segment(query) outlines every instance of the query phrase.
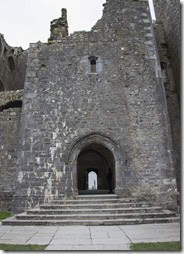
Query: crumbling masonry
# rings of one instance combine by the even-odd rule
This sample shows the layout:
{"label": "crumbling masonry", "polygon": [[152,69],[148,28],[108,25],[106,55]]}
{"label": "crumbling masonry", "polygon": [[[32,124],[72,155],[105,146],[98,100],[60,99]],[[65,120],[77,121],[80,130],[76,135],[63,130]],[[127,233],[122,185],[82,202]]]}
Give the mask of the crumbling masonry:
{"label": "crumbling masonry", "polygon": [[[79,194],[88,193],[88,176],[91,171],[96,173],[98,182],[97,187],[97,193],[106,193],[108,189],[108,169],[112,169],[112,191],[122,197],[134,196],[143,199],[148,199],[167,208],[176,208],[179,185],[176,178],[180,171],[180,132],[178,100],[176,94],[176,80],[169,53],[165,48],[164,25],[152,23],[150,12],[147,0],[107,0],[104,6],[102,18],[95,24],[90,32],[78,32],[68,35],[67,11],[63,8],[61,17],[51,22],[51,35],[47,43],[30,44],[29,50],[24,51],[20,48],[13,48],[7,45],[2,34],[0,38],[0,151],[0,198],[1,210],[11,210],[16,213],[39,204],[50,201],[62,194],[66,197],[74,197]],[[179,4],[176,0],[176,4],[179,10]]]}

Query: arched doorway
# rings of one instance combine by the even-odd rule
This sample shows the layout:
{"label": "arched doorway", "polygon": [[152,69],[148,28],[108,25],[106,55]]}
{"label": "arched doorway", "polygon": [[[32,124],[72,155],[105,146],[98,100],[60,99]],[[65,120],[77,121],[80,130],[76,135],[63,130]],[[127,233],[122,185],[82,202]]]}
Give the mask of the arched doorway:
{"label": "arched doorway", "polygon": [[[113,181],[112,185],[114,193],[120,196],[129,196],[129,190],[127,190],[126,183],[127,183],[125,174],[124,173],[126,169],[125,160],[125,155],[123,150],[115,141],[108,137],[102,134],[96,133],[91,133],[87,135],[82,137],[81,137],[74,142],[68,150],[67,159],[67,170],[71,176],[71,188],[68,192],[67,195],[77,196],[82,190],[83,186],[85,186],[84,192],[87,190],[86,185],[86,176],[81,175],[85,173],[80,173],[80,159],[84,164],[85,160],[84,159],[86,158],[85,153],[89,153],[92,159],[92,154],[90,150],[97,156],[97,154],[101,156],[101,160],[105,160],[106,165],[105,170],[100,171],[106,173],[103,177],[99,177],[99,173],[97,172],[98,192],[102,186],[99,181],[104,179],[103,183],[104,185],[102,191],[106,190],[107,186],[107,167],[108,165],[112,169],[113,175],[112,177]],[[85,169],[96,169],[100,170],[99,164],[96,166],[91,163],[95,163],[91,160],[90,165],[86,166]],[[79,183],[80,181],[84,181],[83,183]]]}
{"label": "arched doorway", "polygon": [[[78,156],[77,163],[77,185],[79,194],[88,194],[92,193],[101,194],[114,193],[115,183],[115,162],[114,157],[112,153],[108,148],[101,144],[93,143],[88,145],[82,149]],[[111,176],[109,173],[109,168],[111,172]]]}

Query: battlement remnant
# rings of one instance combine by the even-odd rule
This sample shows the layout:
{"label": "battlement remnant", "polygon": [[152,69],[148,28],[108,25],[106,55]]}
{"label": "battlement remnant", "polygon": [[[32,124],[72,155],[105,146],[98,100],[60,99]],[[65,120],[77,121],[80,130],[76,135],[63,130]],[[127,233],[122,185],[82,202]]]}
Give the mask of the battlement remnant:
{"label": "battlement remnant", "polygon": [[27,51],[26,49],[25,51],[20,47],[12,47],[7,44],[5,40],[3,35],[0,32],[0,92],[7,91],[15,90],[19,89],[23,89],[24,85],[25,75],[26,71]]}
{"label": "battlement remnant", "polygon": [[50,41],[58,40],[64,37],[67,37],[68,35],[68,29],[67,14],[67,10],[64,8],[62,8],[61,13],[61,17],[57,19],[55,19],[52,21],[51,22],[51,30],[50,28],[51,34],[49,40]]}

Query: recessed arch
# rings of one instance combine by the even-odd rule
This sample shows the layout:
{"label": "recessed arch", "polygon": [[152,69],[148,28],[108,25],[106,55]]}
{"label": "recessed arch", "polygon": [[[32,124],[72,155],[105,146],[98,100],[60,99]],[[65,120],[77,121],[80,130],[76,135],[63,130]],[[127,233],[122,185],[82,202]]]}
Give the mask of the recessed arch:
{"label": "recessed arch", "polygon": [[13,71],[15,68],[15,62],[12,56],[9,56],[8,58],[8,62],[10,70]]}
{"label": "recessed arch", "polygon": [[[97,142],[93,142],[95,143],[88,144],[82,149],[78,156],[77,161],[77,188],[79,192],[79,194],[86,194],[90,193],[94,191],[99,194],[101,193],[105,193],[114,192],[115,184],[115,160],[113,155],[111,151],[105,146]],[[95,173],[97,178],[95,181],[96,187],[89,191],[89,176],[90,172],[91,172]],[[108,179],[108,174],[109,168],[111,168],[112,174],[110,179]],[[112,187],[110,189],[110,182]]]}
{"label": "recessed arch", "polygon": [[[77,166],[79,155],[91,146],[96,146],[95,151],[101,153],[101,154],[105,159],[106,157],[107,163],[108,163],[109,158],[107,151],[112,154],[114,161],[114,180],[115,184],[114,189],[115,187],[114,192],[122,196],[123,189],[126,189],[126,180],[124,176],[125,167],[125,155],[123,149],[113,140],[107,136],[102,134],[96,133],[91,133],[78,139],[70,146],[68,151],[67,158],[66,157],[68,171],[71,172],[72,178],[72,190],[73,194],[71,195],[75,196],[79,194],[78,186],[77,171]],[[106,153],[102,152],[104,150],[99,151],[97,147],[98,146],[103,147],[106,149]],[[109,163],[108,166],[111,165]]]}

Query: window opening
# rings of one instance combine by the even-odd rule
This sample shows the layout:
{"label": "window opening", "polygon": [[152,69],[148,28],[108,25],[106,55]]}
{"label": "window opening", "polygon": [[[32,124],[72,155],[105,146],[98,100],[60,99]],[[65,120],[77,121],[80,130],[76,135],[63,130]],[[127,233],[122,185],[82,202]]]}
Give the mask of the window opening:
{"label": "window opening", "polygon": [[98,57],[92,56],[90,58],[89,56],[90,65],[90,69],[91,73],[96,73],[97,69],[97,61]]}
{"label": "window opening", "polygon": [[161,62],[161,69],[164,70],[166,69],[167,65],[165,62]]}
{"label": "window opening", "polygon": [[12,56],[10,56],[9,58],[8,56],[9,67],[12,72],[15,68],[15,64],[14,60]]}
{"label": "window opening", "polygon": [[161,64],[161,68],[162,74],[164,85],[166,85],[168,81],[167,67],[167,63],[163,62],[159,63]]}

